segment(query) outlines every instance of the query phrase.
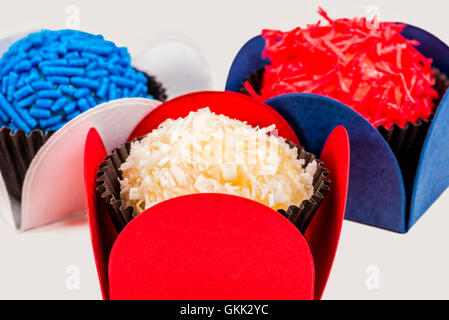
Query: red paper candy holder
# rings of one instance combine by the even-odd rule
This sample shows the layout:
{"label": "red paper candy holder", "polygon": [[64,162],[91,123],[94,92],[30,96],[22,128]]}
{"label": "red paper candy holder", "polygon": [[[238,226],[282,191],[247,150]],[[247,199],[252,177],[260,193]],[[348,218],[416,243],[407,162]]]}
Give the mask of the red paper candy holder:
{"label": "red paper candy holder", "polygon": [[[318,209],[304,237],[293,224],[276,211],[262,204],[245,198],[222,194],[196,194],[183,196],[164,201],[150,208],[135,218],[117,235],[106,208],[95,192],[96,173],[106,154],[101,137],[93,127],[86,138],[84,166],[86,199],[93,248],[103,299],[320,299],[328,278],[337,247],[346,203],[349,161],[349,144],[346,129],[338,126],[329,136],[320,157],[329,171],[330,191]],[[198,92],[179,97],[162,104],[145,117],[130,136],[130,140],[151,131],[167,118],[178,118],[203,107],[209,107],[212,111],[248,122],[252,125],[266,126],[275,123],[280,136],[297,143],[297,138],[285,120],[272,108],[240,94],[227,92]]]}

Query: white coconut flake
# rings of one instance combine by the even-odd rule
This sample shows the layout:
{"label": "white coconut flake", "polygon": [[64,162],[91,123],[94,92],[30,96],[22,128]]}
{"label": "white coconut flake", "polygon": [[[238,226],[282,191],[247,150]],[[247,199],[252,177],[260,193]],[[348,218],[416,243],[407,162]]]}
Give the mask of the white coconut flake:
{"label": "white coconut flake", "polygon": [[286,209],[291,205],[299,205],[302,201],[310,198],[313,193],[313,176],[317,169],[317,162],[313,161],[303,168],[305,161],[297,159],[297,149],[289,146],[283,138],[268,134],[275,129],[275,124],[264,128],[252,127],[244,122],[213,113],[206,107],[195,112],[191,112],[184,118],[166,120],[156,129],[140,140],[132,143],[129,156],[121,166],[123,177],[120,181],[122,199],[139,213],[160,202],[177,196],[195,193],[214,192],[231,194],[253,199],[276,209]]}

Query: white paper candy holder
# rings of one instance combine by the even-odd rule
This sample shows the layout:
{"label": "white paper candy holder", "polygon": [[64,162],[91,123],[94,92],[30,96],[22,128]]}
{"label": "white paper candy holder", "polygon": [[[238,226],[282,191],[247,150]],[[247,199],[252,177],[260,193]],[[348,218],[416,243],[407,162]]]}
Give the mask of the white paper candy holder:
{"label": "white paper candy holder", "polygon": [[121,142],[125,140],[140,120],[160,103],[160,101],[141,98],[124,98],[99,105],[85,112],[66,124],[53,135],[42,147],[33,159],[26,174],[22,190],[22,199],[21,203],[11,197],[8,193],[3,178],[0,179],[0,214],[10,225],[19,230],[26,230],[53,222],[84,212],[85,208],[83,178],[83,162],[85,138],[90,128],[95,127],[104,139],[105,147],[109,151],[119,146]]}
{"label": "white paper candy holder", "polygon": [[[22,190],[22,200],[18,201],[8,193],[4,178],[0,173],[0,215],[14,228],[22,231],[54,222],[85,212],[83,173],[84,144],[88,130],[93,127],[99,132],[103,139],[108,152],[117,147],[125,140],[143,117],[161,103],[159,101],[141,98],[125,98],[107,102],[90,109],[68,122],[48,139],[35,155],[25,175]],[[194,90],[209,90],[211,85],[209,71],[199,51],[193,46],[182,40],[173,40],[161,39],[152,42],[139,54],[133,64],[138,69],[156,77],[163,84],[170,98]],[[27,33],[11,36],[0,41],[0,56],[2,56],[14,42],[24,37]]]}

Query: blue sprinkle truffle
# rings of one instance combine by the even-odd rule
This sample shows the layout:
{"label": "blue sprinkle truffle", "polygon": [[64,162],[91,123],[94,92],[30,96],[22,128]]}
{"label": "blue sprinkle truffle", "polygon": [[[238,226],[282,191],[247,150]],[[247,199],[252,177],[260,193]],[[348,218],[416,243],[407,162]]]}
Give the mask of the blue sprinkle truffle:
{"label": "blue sprinkle truffle", "polygon": [[83,112],[103,102],[124,97],[142,97],[153,98],[147,91],[147,79],[143,73],[136,70],[131,66],[130,56],[126,48],[117,47],[113,42],[107,41],[101,36],[74,30],[66,30],[54,31],[45,30],[29,35],[13,44],[0,60],[0,127],[10,127],[13,131],[21,129],[28,133],[35,129],[46,131],[58,129],[66,122],[74,118]]}

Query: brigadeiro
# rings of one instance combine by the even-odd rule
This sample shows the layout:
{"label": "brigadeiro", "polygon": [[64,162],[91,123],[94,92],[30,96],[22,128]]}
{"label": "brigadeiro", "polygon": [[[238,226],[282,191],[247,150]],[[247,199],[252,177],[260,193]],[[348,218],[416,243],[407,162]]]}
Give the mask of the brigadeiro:
{"label": "brigadeiro", "polygon": [[20,199],[22,186],[26,171],[33,157],[49,137],[66,123],[85,111],[107,101],[127,97],[137,97],[154,98],[162,101],[166,99],[165,89],[155,79],[132,67],[130,55],[125,47],[117,47],[113,42],[105,40],[102,36],[74,30],[64,30],[54,31],[45,30],[29,35],[13,44],[0,60],[0,168],[10,194]]}
{"label": "brigadeiro", "polygon": [[100,167],[100,173],[97,182],[97,191],[108,207],[116,227],[120,231],[133,217],[160,202],[179,196],[196,193],[223,193],[244,197],[257,201],[277,210],[295,224],[300,231],[304,232],[317,208],[327,192],[329,181],[325,178],[327,172],[313,155],[280,137],[268,134],[275,129],[274,125],[264,128],[253,127],[244,122],[211,112],[207,107],[175,120],[169,118],[147,135],[124,145],[114,151]]}
{"label": "brigadeiro", "polygon": [[241,91],[263,101],[277,95],[298,92],[320,94],[340,101],[353,109],[363,116],[378,129],[390,145],[398,159],[405,176],[413,175],[419,157],[419,153],[432,117],[448,85],[447,77],[432,66],[432,60],[423,56],[416,48],[420,44],[415,40],[405,38],[401,33],[406,25],[390,22],[378,22],[376,17],[370,22],[366,18],[340,19],[332,20],[323,9],[319,8],[318,12],[327,22],[308,25],[304,28],[298,27],[290,31],[262,30],[262,37],[266,40],[263,55],[270,63],[263,69],[255,71],[243,84]]}

